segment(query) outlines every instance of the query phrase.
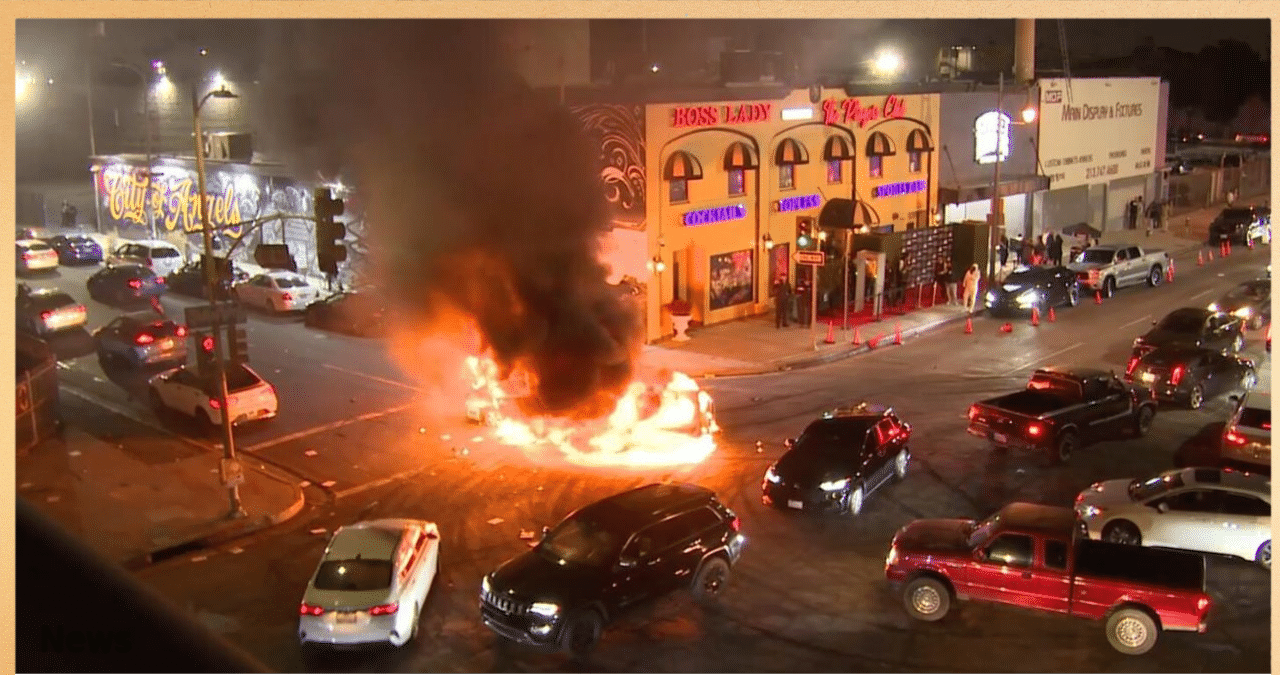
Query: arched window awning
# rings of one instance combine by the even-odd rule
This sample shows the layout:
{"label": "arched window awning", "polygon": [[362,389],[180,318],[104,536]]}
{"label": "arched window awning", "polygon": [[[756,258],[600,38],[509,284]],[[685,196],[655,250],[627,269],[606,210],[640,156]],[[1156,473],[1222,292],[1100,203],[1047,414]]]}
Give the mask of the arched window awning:
{"label": "arched window awning", "polygon": [[933,151],[934,147],[928,133],[922,129],[914,129],[909,134],[907,138],[907,151],[912,153],[919,152],[921,153]]}
{"label": "arched window awning", "polygon": [[854,158],[854,153],[847,139],[842,135],[829,137],[824,147],[824,159],[828,161],[845,160]]}
{"label": "arched window awning", "polygon": [[867,156],[888,156],[897,154],[893,143],[889,137],[882,132],[872,132],[868,138],[866,148]]}
{"label": "arched window awning", "polygon": [[779,165],[786,165],[807,164],[809,161],[808,152],[802,144],[791,138],[785,138],[778,144],[775,156],[775,163]]}
{"label": "arched window awning", "polygon": [[726,151],[724,158],[724,169],[729,170],[752,169],[758,169],[759,165],[758,154],[752,146],[745,142],[739,141],[730,145]]}
{"label": "arched window awning", "polygon": [[870,226],[877,225],[881,222],[878,212],[871,206],[862,200],[854,201],[844,198],[832,198],[826,202],[819,214],[818,221],[819,227],[826,229],[856,229],[865,225]]}
{"label": "arched window awning", "polygon": [[693,180],[702,178],[702,167],[697,158],[688,152],[677,150],[670,155],[664,167],[663,178],[667,180]]}

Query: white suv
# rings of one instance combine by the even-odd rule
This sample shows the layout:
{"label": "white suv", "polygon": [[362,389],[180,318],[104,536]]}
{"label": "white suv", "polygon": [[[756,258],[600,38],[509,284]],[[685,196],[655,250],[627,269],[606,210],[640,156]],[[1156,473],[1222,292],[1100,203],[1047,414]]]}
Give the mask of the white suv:
{"label": "white suv", "polygon": [[1270,461],[1271,401],[1270,392],[1261,392],[1255,391],[1246,393],[1242,398],[1232,397],[1236,403],[1236,407],[1224,430],[1221,445],[1222,459],[1227,462],[1244,464],[1253,467],[1264,467],[1269,474]]}
{"label": "white suv", "polygon": [[169,276],[182,266],[184,261],[180,250],[169,242],[158,240],[139,240],[125,243],[118,247],[108,258],[108,262],[117,264],[126,263],[139,264],[152,269],[157,275],[162,277]]}

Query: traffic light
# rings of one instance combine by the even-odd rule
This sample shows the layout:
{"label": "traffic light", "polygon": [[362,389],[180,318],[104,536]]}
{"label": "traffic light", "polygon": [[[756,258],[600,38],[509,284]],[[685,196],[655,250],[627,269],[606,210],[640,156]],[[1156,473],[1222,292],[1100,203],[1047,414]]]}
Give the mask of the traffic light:
{"label": "traffic light", "polygon": [[345,207],[343,200],[333,198],[329,188],[316,188],[314,195],[314,212],[316,220],[316,250],[319,269],[328,274],[337,274],[337,263],[347,260],[347,250],[342,241],[346,236],[345,225],[334,220],[338,216],[344,215]]}
{"label": "traffic light", "polygon": [[243,324],[232,324],[227,327],[230,349],[230,363],[248,363],[248,354],[247,331]]}
{"label": "traffic light", "polygon": [[809,246],[812,241],[813,234],[812,229],[812,219],[805,217],[798,217],[796,227],[796,242],[798,247],[803,248]]}
{"label": "traffic light", "polygon": [[193,333],[192,335],[196,348],[196,356],[197,372],[201,377],[210,378],[216,373],[216,341],[213,335],[206,333]]}

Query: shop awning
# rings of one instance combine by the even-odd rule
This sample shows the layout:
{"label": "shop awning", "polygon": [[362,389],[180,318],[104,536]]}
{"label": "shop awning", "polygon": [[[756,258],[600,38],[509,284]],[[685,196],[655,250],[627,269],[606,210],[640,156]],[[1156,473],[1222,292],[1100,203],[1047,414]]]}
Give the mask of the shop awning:
{"label": "shop awning", "polygon": [[[988,182],[984,184],[974,184],[958,187],[938,187],[939,204],[960,204],[984,200],[990,200],[992,196],[992,185]],[[1008,178],[1002,177],[1000,187],[1000,195],[1004,197],[1020,194],[1026,194],[1049,189],[1049,178],[1044,176],[1017,176]]]}
{"label": "shop awning", "polygon": [[867,156],[888,156],[896,154],[896,150],[890,138],[882,132],[872,132],[868,138],[866,148]]}
{"label": "shop awning", "polygon": [[907,138],[907,152],[927,152],[932,151],[934,147],[928,133],[922,129],[914,129],[909,134]]}
{"label": "shop awning", "polygon": [[803,145],[797,141],[791,138],[785,138],[778,144],[775,156],[775,163],[779,165],[796,164],[807,164],[809,160],[807,151]]}
{"label": "shop awning", "polygon": [[855,202],[849,199],[841,198],[833,198],[828,200],[819,213],[818,222],[819,227],[829,229],[856,229],[864,225],[871,226],[880,223],[879,213],[872,206],[862,201]]}
{"label": "shop awning", "polygon": [[849,142],[843,135],[833,136],[826,141],[824,148],[824,160],[829,161],[846,160],[854,158],[854,153],[850,146]]}
{"label": "shop awning", "polygon": [[730,145],[725,154],[724,161],[724,167],[726,170],[759,169],[759,163],[758,156],[754,148],[745,142],[738,141]]}
{"label": "shop awning", "polygon": [[668,159],[664,167],[663,178],[667,180],[693,180],[702,178],[702,167],[697,158],[691,154],[684,151],[676,150]]}

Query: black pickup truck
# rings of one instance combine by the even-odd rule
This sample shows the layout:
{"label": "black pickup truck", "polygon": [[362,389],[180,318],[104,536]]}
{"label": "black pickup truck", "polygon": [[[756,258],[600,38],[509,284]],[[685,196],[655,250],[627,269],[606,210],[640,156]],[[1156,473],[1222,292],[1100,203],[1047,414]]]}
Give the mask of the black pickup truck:
{"label": "black pickup truck", "polygon": [[1113,373],[1094,369],[1043,368],[1035,371],[1024,390],[976,403],[970,407],[968,433],[990,441],[998,451],[1013,447],[1049,451],[1061,462],[1066,462],[1074,450],[1084,444],[1114,435],[1117,425],[1131,429],[1140,437],[1149,430],[1156,411],[1156,402],[1148,388],[1125,382]]}

